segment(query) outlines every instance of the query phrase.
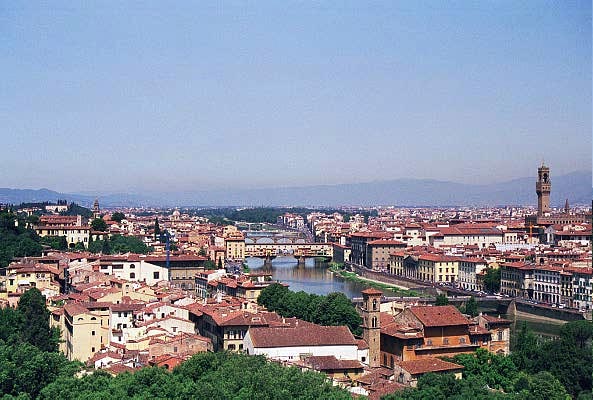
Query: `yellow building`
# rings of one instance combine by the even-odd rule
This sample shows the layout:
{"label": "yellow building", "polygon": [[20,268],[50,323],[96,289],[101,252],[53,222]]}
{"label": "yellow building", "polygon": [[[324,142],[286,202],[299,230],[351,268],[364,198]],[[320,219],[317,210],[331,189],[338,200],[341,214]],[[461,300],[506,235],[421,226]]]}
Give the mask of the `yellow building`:
{"label": "yellow building", "polygon": [[238,261],[244,261],[245,257],[245,240],[242,234],[239,232],[230,236],[225,237],[225,245],[226,253],[225,255],[227,260]]}
{"label": "yellow building", "polygon": [[69,248],[73,248],[78,243],[82,243],[86,247],[88,247],[91,228],[87,226],[38,226],[35,230],[40,237],[53,236],[65,237]]}
{"label": "yellow building", "polygon": [[30,288],[35,287],[46,295],[57,295],[60,291],[60,286],[58,281],[59,273],[57,268],[42,264],[17,264],[12,264],[7,267],[5,281],[6,293],[22,293]]}
{"label": "yellow building", "polygon": [[103,347],[109,345],[109,310],[110,304],[97,302],[93,303],[70,303],[65,305],[61,328],[63,341],[60,345],[60,349],[69,360],[78,360],[85,362]]}
{"label": "yellow building", "polygon": [[418,257],[418,262],[419,278],[426,281],[435,282],[456,282],[458,277],[459,260],[455,257],[436,254],[423,254]]}

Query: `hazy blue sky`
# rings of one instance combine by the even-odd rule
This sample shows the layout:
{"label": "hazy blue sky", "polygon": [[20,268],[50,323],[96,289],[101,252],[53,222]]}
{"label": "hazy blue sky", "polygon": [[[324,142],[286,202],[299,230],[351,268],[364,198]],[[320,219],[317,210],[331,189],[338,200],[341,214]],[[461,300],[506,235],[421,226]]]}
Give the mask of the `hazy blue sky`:
{"label": "hazy blue sky", "polygon": [[358,182],[408,177],[487,183],[534,175],[543,158],[552,169],[553,176],[577,170],[591,170],[592,125],[591,1],[469,1],[449,2],[412,0],[379,2],[196,1],[192,2],[101,1],[89,2],[1,2],[0,7],[0,121],[0,187],[49,188],[65,191],[199,190],[212,188],[285,186]]}

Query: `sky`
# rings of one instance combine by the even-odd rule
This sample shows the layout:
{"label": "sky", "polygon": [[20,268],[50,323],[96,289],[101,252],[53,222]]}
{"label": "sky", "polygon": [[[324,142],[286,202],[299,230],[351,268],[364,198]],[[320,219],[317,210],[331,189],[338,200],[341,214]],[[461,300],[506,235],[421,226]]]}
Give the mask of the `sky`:
{"label": "sky", "polygon": [[592,168],[592,42],[590,1],[442,1],[407,1],[281,1],[200,1],[0,2],[0,187],[52,189],[67,192],[107,192],[179,191],[350,183],[405,178],[426,178],[467,183],[490,183],[534,175],[542,160],[551,168],[552,176]]}

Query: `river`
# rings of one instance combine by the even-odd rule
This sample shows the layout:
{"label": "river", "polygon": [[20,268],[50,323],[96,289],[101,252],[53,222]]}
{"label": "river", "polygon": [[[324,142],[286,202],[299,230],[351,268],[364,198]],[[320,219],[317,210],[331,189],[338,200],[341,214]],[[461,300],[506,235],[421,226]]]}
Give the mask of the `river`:
{"label": "river", "polygon": [[[296,259],[292,257],[278,257],[272,261],[271,266],[264,266],[263,259],[249,258],[245,260],[251,270],[271,272],[273,279],[289,284],[289,289],[296,292],[303,291],[320,295],[326,295],[332,292],[343,292],[348,298],[361,297],[360,292],[369,287],[363,283],[346,280],[331,273],[328,263],[317,262],[313,259],[307,259],[304,266],[298,264]],[[558,335],[561,323],[553,323],[543,320],[536,316],[521,316],[516,319],[512,327],[513,332],[519,329],[524,320],[536,334],[545,337],[553,337]],[[382,290],[386,296],[401,296],[386,290]],[[495,315],[494,311],[484,309],[483,311]],[[500,315],[504,318],[508,316]]]}
{"label": "river", "polygon": [[[250,269],[254,271],[264,271],[271,272],[274,280],[280,281],[289,285],[290,290],[297,292],[303,291],[320,295],[326,295],[332,292],[343,292],[348,298],[361,297],[361,291],[369,287],[363,283],[346,280],[331,273],[328,263],[321,262],[317,262],[313,259],[307,259],[304,266],[298,264],[296,259],[292,257],[278,257],[272,261],[271,266],[264,266],[263,260],[256,258],[247,258],[246,262]],[[392,292],[386,290],[382,290],[386,296],[399,296]]]}

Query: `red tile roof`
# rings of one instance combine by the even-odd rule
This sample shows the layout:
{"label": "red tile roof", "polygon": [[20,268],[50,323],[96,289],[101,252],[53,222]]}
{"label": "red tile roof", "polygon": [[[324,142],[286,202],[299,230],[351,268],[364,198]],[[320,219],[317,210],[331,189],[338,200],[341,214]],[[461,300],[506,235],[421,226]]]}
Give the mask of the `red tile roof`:
{"label": "red tile roof", "polygon": [[421,374],[432,372],[439,372],[460,370],[464,369],[464,366],[457,364],[449,362],[436,358],[424,358],[420,359],[405,361],[396,362],[401,368],[407,371],[412,375],[416,375]]}
{"label": "red tile roof", "polygon": [[357,346],[357,341],[346,326],[321,326],[300,321],[297,325],[286,327],[253,327],[248,331],[255,348],[283,347],[312,346],[325,346],[348,345]]}
{"label": "red tile roof", "polygon": [[465,317],[452,305],[448,305],[444,306],[416,306],[410,307],[410,310],[419,321],[426,327],[452,326],[459,325],[463,325],[467,326],[469,324],[469,320]]}

